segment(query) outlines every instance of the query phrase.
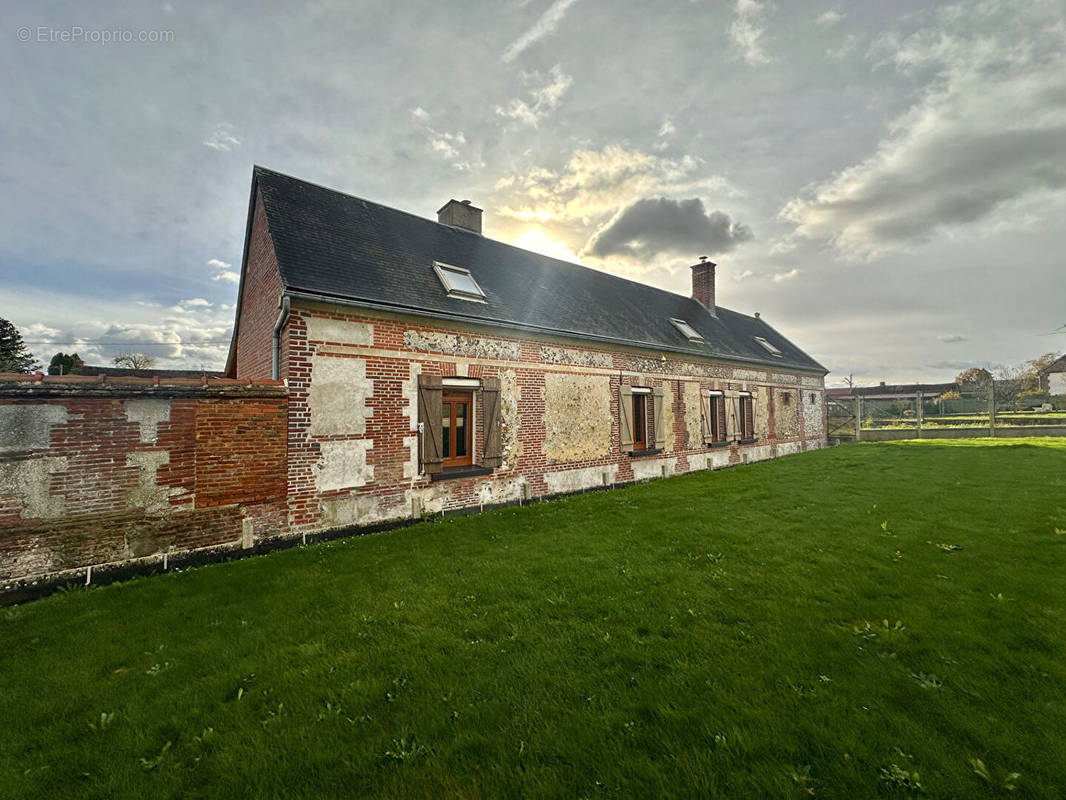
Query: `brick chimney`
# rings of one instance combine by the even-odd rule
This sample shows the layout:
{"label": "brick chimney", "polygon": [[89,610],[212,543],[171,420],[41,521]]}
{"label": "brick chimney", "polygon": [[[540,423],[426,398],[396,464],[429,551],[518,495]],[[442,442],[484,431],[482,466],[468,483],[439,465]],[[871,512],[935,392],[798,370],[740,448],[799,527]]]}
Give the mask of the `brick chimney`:
{"label": "brick chimney", "polygon": [[692,296],[712,313],[716,314],[715,299],[715,272],[716,264],[708,260],[707,256],[700,256],[700,262],[691,266],[692,274]]}
{"label": "brick chimney", "polygon": [[469,200],[458,201],[451,198],[438,212],[438,221],[443,224],[449,225],[481,234],[482,230],[482,209],[473,206]]}

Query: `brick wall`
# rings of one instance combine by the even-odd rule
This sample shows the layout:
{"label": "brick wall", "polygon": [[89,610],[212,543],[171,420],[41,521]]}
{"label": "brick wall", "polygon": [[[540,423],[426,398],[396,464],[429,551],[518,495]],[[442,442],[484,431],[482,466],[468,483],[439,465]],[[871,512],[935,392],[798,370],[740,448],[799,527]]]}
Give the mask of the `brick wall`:
{"label": "brick wall", "polygon": [[261,198],[257,196],[249,235],[247,260],[239,298],[240,322],[236,344],[236,375],[256,381],[272,379],[273,331],[279,312],[279,300],[282,289],[280,273]]}
{"label": "brick wall", "polygon": [[[704,359],[694,359],[546,337],[504,335],[486,328],[443,323],[383,312],[356,312],[334,306],[294,302],[283,344],[290,401],[288,433],[290,522],[292,533],[375,524],[458,508],[508,502],[758,460],[824,446],[824,376]],[[501,380],[504,463],[489,475],[436,481],[418,471],[417,376],[424,373],[475,378],[494,376]],[[660,453],[633,456],[619,448],[619,385],[639,386],[662,390],[665,445]],[[710,448],[702,443],[700,391],[712,389],[725,392],[730,432],[735,431],[739,392],[754,394],[757,442]],[[475,427],[475,452],[481,452],[484,432]],[[790,406],[781,406],[782,394],[788,393]]]}
{"label": "brick wall", "polygon": [[151,380],[121,381],[73,377],[33,379],[0,375],[0,588],[22,579],[39,579],[86,567],[218,547],[238,548],[286,532],[286,445],[287,397],[281,384],[249,386],[222,379],[174,381],[155,386]]}

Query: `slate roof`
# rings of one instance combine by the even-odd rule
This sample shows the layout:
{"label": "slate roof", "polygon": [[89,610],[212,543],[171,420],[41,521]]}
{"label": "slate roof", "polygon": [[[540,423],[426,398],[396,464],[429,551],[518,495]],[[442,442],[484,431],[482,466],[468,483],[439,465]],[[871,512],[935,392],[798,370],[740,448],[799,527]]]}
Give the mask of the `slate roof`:
{"label": "slate roof", "polygon": [[[713,356],[774,366],[826,372],[818,363],[760,319],[719,307],[715,316],[695,300],[589,268],[541,255],[470,232],[332,190],[256,166],[253,171],[252,204],[260,191],[285,290],[433,317],[536,330],[698,356]],[[470,270],[486,294],[486,304],[448,297],[433,269],[434,260]],[[703,336],[706,344],[689,342],[669,321],[672,316],[686,321]],[[783,358],[772,357],[753,339],[762,336],[782,351]]]}

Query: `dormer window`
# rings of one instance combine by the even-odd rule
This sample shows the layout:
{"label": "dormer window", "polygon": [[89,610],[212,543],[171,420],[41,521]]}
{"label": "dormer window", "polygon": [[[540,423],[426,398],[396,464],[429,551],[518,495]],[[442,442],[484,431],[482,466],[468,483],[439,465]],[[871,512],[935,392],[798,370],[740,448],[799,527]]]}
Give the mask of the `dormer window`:
{"label": "dormer window", "polygon": [[763,337],[755,336],[754,340],[773,356],[779,358],[783,358],[783,352]]}
{"label": "dormer window", "polygon": [[434,261],[434,268],[449,297],[468,300],[485,302],[485,294],[469,270]]}
{"label": "dormer window", "polygon": [[670,318],[670,321],[686,339],[691,342],[703,342],[703,337],[690,326],[686,321],[675,318]]}

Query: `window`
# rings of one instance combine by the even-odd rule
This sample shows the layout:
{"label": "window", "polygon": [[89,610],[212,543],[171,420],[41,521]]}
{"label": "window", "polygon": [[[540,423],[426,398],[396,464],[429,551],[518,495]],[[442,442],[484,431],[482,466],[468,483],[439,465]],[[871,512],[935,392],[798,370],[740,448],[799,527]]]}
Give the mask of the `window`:
{"label": "window", "polygon": [[635,387],[624,385],[619,387],[619,441],[622,452],[633,453],[639,455],[653,453],[666,447],[666,436],[670,433],[665,427],[662,421],[662,410],[665,404],[665,388]]}
{"label": "window", "polygon": [[810,395],[810,401],[812,405],[816,404],[817,403],[817,399],[816,394],[812,392]]}
{"label": "window", "polygon": [[709,430],[711,443],[726,442],[726,424],[725,401],[724,395],[720,392],[712,392],[709,397],[708,416]]}
{"label": "window", "polygon": [[484,302],[485,294],[469,270],[444,264],[439,262],[434,262],[434,268],[449,297]]}
{"label": "window", "polygon": [[782,392],[782,402],[783,406],[790,406],[791,402],[791,396],[789,392]]}
{"label": "window", "polygon": [[684,320],[674,318],[670,318],[670,321],[685,338],[692,342],[703,342],[703,337],[697,332]]}
{"label": "window", "polygon": [[754,414],[753,399],[751,395],[743,392],[739,397],[739,422],[740,441],[744,442],[749,441],[754,441],[755,436],[754,429]]}
{"label": "window", "polygon": [[647,431],[648,413],[648,403],[649,395],[645,394],[634,394],[632,398],[633,408],[633,450],[643,450],[648,449],[647,441],[648,441]]}
{"label": "window", "polygon": [[755,336],[754,340],[773,356],[779,358],[783,358],[783,352],[763,337]]}
{"label": "window", "polygon": [[442,395],[442,426],[441,430],[442,442],[442,463],[444,468],[470,465],[472,461],[472,414],[473,398],[471,392],[460,392],[448,391]]}

